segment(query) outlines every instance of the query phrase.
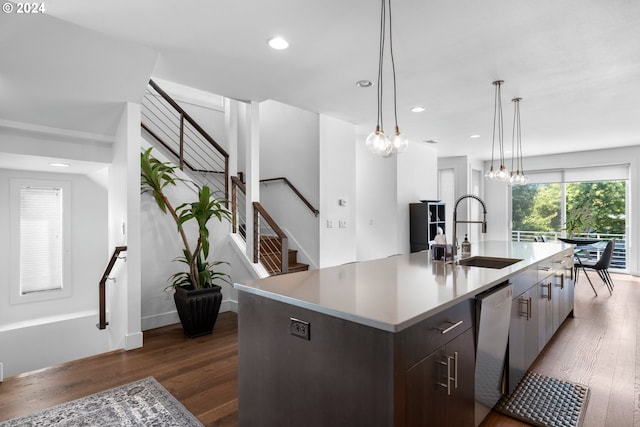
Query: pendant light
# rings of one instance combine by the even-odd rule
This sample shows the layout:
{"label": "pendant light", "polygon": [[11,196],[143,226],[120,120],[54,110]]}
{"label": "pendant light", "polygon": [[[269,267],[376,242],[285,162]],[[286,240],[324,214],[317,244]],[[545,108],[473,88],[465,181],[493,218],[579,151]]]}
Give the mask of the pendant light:
{"label": "pendant light", "polygon": [[[377,122],[375,130],[366,138],[366,145],[370,151],[383,157],[389,157],[394,154],[404,152],[408,146],[408,140],[400,131],[398,126],[397,113],[396,76],[393,49],[391,9],[391,0],[381,0],[380,27],[379,52],[377,98]],[[393,84],[393,96],[395,127],[393,135],[390,138],[386,136],[382,127],[383,117],[383,84],[382,77],[383,73],[384,55],[387,31],[387,11],[388,13],[388,30],[389,50],[392,68]]]}
{"label": "pendant light", "polygon": [[[501,80],[497,80],[491,83],[495,86],[494,107],[493,136],[492,145],[492,156],[490,169],[485,174],[485,179],[500,181],[509,181],[510,175],[504,165],[503,119],[501,95],[501,85],[505,82]],[[494,161],[495,153],[496,137],[497,135],[499,154],[500,166],[498,170],[494,170]]]}
{"label": "pendant light", "polygon": [[[521,128],[520,115],[520,102],[523,98],[515,98],[511,101],[514,102],[514,115],[512,139],[512,170],[510,180],[511,185],[523,185],[528,182],[528,178],[524,172],[522,156]],[[514,167],[514,158],[515,160],[515,170]]]}

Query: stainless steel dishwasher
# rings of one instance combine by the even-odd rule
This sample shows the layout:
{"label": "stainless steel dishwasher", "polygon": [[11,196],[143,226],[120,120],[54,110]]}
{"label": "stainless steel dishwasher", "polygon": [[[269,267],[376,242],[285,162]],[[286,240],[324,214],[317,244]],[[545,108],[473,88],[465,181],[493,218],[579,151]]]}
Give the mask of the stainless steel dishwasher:
{"label": "stainless steel dishwasher", "polygon": [[502,396],[503,390],[503,381],[510,323],[513,288],[511,284],[506,282],[476,296],[477,338],[475,373],[475,425],[478,426]]}

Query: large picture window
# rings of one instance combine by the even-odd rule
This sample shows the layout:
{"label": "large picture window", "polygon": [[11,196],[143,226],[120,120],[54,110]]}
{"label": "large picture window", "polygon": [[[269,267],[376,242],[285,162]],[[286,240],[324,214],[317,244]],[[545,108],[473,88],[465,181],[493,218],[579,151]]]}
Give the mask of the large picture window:
{"label": "large picture window", "polygon": [[567,225],[579,215],[583,218],[571,232],[574,237],[594,237],[606,240],[614,238],[617,242],[611,267],[623,270],[627,269],[626,259],[628,190],[627,185],[628,167],[617,166],[605,168],[593,169],[589,172],[582,170],[561,171],[552,173],[531,174],[533,183],[526,185],[512,187],[512,239],[517,241],[552,240],[568,234]]}
{"label": "large picture window", "polygon": [[12,303],[54,298],[69,295],[68,271],[69,223],[69,198],[70,184],[65,182],[22,180],[11,180],[12,214],[12,253]]}

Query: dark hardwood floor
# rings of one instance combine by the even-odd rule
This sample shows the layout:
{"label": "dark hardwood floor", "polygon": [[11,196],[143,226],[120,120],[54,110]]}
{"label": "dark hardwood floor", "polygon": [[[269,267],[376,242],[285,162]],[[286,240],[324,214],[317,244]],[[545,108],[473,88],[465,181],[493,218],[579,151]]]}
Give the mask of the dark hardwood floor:
{"label": "dark hardwood floor", "polygon": [[[237,316],[233,313],[220,313],[213,335],[193,339],[185,338],[179,324],[144,332],[144,348],[127,352],[117,351],[5,379],[0,385],[0,420],[8,419],[114,387],[148,376],[153,376],[207,426],[237,426]],[[640,426],[640,338],[640,318],[638,311],[640,300],[640,279],[621,275],[614,275],[615,287],[614,295],[610,297],[603,284],[593,275],[593,279],[600,296],[595,297],[583,276],[576,289],[575,317],[566,321],[531,369],[539,373],[585,384],[592,387],[584,427],[618,426]],[[481,426],[527,426],[525,424],[493,412]]]}

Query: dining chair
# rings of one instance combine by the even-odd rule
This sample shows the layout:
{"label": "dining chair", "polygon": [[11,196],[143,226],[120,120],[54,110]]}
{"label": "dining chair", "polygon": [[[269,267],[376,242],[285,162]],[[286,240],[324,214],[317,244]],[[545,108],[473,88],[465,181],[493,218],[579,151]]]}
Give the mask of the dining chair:
{"label": "dining chair", "polygon": [[[606,285],[611,295],[612,293],[614,284],[608,270],[610,266],[615,245],[615,238],[608,241],[602,254],[598,260],[594,261],[582,261],[581,268],[595,270]],[[577,280],[577,273],[576,274],[576,282]],[[585,275],[587,274],[585,270]]]}

